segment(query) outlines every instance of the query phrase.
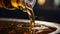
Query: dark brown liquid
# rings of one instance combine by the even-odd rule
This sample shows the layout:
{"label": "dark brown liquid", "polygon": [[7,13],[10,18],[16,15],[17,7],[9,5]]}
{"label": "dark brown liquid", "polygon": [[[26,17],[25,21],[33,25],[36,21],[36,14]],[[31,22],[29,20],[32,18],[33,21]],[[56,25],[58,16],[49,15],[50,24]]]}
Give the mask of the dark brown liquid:
{"label": "dark brown liquid", "polygon": [[[29,29],[29,23],[20,22],[8,21],[0,21],[0,34],[30,34]],[[50,29],[35,29],[35,33],[38,34],[46,34],[56,31],[56,28],[54,27],[46,26]],[[35,27],[40,27],[40,25],[35,25]],[[31,30],[34,31],[34,29]],[[40,31],[42,32],[39,32]]]}

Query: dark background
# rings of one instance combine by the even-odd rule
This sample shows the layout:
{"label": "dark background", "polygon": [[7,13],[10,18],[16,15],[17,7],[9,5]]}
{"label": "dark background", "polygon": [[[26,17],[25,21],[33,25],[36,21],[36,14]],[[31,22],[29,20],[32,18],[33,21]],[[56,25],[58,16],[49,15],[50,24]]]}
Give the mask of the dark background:
{"label": "dark background", "polygon": [[[35,4],[35,5],[33,9],[35,14],[35,18],[36,20],[42,20],[43,21],[57,22],[57,23],[60,23],[60,9],[52,9],[51,7],[50,9],[41,8],[38,4]],[[27,14],[27,13],[20,10],[18,8],[17,10],[7,10],[3,8],[0,8],[0,18],[17,18],[17,19],[29,19],[28,15]],[[52,10],[51,10],[52,9]]]}

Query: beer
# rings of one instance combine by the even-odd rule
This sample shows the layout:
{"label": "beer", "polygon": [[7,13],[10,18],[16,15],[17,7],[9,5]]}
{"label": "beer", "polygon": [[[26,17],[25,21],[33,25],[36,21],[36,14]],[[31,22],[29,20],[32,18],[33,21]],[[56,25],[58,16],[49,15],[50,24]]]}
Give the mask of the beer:
{"label": "beer", "polygon": [[[33,12],[33,6],[34,6],[36,0],[1,0],[1,2],[3,7],[2,8],[8,9],[8,10],[16,10],[16,9],[19,9],[25,12],[27,12],[27,14],[28,14],[30,21],[30,23],[23,23],[22,21],[21,23],[17,24],[18,22],[15,22],[13,23],[12,21],[11,24],[8,23],[6,22],[6,24],[5,25],[7,24],[8,26],[4,31],[7,29],[7,31],[4,34],[6,33],[7,34],[8,33],[8,34],[45,34],[47,32],[48,33],[52,32],[51,32],[56,30],[55,28],[52,28],[53,30],[50,29],[40,29],[40,27],[41,25],[35,25],[34,12]],[[2,27],[5,27],[5,26],[3,26],[4,24],[3,24]],[[38,28],[36,29],[36,28]],[[45,32],[43,33],[43,32]],[[2,22],[3,22],[3,21]],[[50,27],[51,28],[51,27]]]}
{"label": "beer", "polygon": [[[29,23],[25,22],[12,21],[10,21],[0,20],[0,34],[30,34],[29,27]],[[35,34],[47,34],[53,32],[57,30],[57,28],[44,25],[35,23],[35,27],[33,28],[32,29],[33,33],[35,30]],[[44,26],[44,27],[43,28],[43,26]],[[45,28],[46,27],[48,28]]]}
{"label": "beer", "polygon": [[30,34],[34,34],[32,31],[33,26],[34,28],[35,23],[34,18],[33,7],[35,3],[36,0],[1,0],[3,8],[10,10],[14,10],[19,9],[25,11],[23,12],[27,12],[28,15],[30,20],[30,27],[29,28]]}

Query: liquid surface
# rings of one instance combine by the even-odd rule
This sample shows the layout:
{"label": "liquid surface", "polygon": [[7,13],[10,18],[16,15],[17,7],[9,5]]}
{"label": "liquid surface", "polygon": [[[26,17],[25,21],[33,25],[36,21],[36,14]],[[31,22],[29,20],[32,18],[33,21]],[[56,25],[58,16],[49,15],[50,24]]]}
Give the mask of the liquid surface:
{"label": "liquid surface", "polygon": [[[0,21],[0,34],[30,34],[29,29],[29,23],[19,22],[7,21]],[[36,24],[34,28],[32,28],[32,31],[35,31],[36,34],[46,34],[56,31],[57,28],[44,25],[41,24],[39,25]]]}

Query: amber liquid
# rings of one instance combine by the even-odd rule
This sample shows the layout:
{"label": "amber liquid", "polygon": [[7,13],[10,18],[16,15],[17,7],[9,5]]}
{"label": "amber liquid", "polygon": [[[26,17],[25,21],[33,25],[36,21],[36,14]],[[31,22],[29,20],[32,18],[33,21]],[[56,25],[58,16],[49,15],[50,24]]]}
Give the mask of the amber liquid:
{"label": "amber liquid", "polygon": [[36,33],[32,31],[32,29],[35,25],[35,20],[33,10],[28,10],[27,8],[26,12],[28,13],[30,21],[30,27],[29,28],[30,34],[34,34]]}
{"label": "amber liquid", "polygon": [[[8,21],[0,20],[0,34],[31,34],[29,30],[30,25],[29,24],[31,23],[24,22],[20,22],[16,21],[18,22],[14,21]],[[42,27],[40,23],[39,25],[37,24],[36,23],[32,30],[34,32],[36,33],[34,34],[46,34],[56,31],[56,28],[54,27],[49,27],[51,26],[42,25],[48,27],[48,29],[46,28],[39,28]]]}
{"label": "amber liquid", "polygon": [[[2,2],[3,7],[6,9],[10,10],[14,10],[18,9],[26,11],[28,15],[30,20],[30,24],[29,28],[30,34],[33,34],[32,29],[34,27],[35,23],[34,18],[34,14],[33,10],[30,5],[26,4],[26,5],[32,9],[31,11],[30,9],[25,7],[23,1],[21,0],[11,0],[7,1],[9,0],[4,1],[6,0],[1,0]],[[35,33],[34,32],[34,34],[35,34]]]}
{"label": "amber liquid", "polygon": [[[17,24],[17,21],[15,25],[13,24],[13,26],[11,26],[10,28],[7,28],[7,32],[8,32],[8,34],[43,34],[42,32],[45,30],[45,31],[53,31],[49,29],[47,30],[47,29],[34,29],[35,26],[36,26],[35,23],[34,13],[33,10],[30,5],[26,5],[31,8],[31,10],[29,8],[27,8],[23,5],[23,3],[21,2],[21,0],[18,0],[18,5],[17,3],[16,0],[9,0],[10,1],[12,2],[10,4],[8,4],[8,6],[4,4],[4,2],[2,1],[3,4],[5,8],[9,10],[10,9],[11,10],[10,5],[12,6],[12,10],[15,10],[15,9],[20,9],[20,10],[23,10],[27,12],[28,15],[30,20],[30,23],[28,24],[27,23],[22,23],[22,24],[20,23],[20,24]],[[40,25],[36,27],[40,27]],[[11,30],[9,30],[11,28]],[[4,31],[6,31],[4,30]],[[8,1],[8,0],[7,0]],[[6,33],[6,32],[5,32]],[[40,32],[41,32],[41,33]],[[45,34],[45,33],[44,34]]]}

